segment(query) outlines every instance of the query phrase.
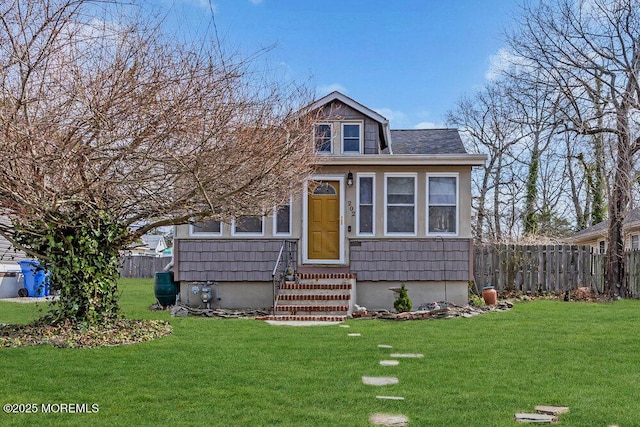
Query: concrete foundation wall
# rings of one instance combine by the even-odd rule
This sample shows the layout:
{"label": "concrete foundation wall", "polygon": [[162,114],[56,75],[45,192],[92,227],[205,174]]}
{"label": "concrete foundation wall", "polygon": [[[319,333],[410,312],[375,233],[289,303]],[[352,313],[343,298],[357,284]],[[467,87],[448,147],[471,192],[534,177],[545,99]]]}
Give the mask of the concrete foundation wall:
{"label": "concrete foundation wall", "polygon": [[[213,298],[210,307],[215,308],[239,309],[246,308],[263,309],[268,310],[272,305],[272,282],[221,282],[218,287],[212,286]],[[462,306],[468,304],[468,282],[407,282],[405,284],[415,309],[424,304],[437,301],[446,301]],[[357,281],[355,291],[355,303],[373,310],[387,309],[392,311],[395,294],[389,288],[399,288],[402,283],[389,281],[381,282],[365,282]],[[206,308],[201,304],[200,293],[200,285],[186,282],[182,282],[180,288],[180,298],[183,303],[195,308]],[[193,290],[194,287],[198,288],[194,294]]]}
{"label": "concrete foundation wall", "polygon": [[[268,309],[272,306],[273,296],[273,287],[271,282],[218,282],[218,286],[211,286],[213,297],[210,306],[212,308],[242,309],[243,308]],[[181,282],[180,289],[180,298],[183,304],[196,308],[205,308],[200,299],[200,285],[195,283]],[[194,293],[194,287],[198,290]]]}
{"label": "concrete foundation wall", "polygon": [[[468,304],[468,282],[457,281],[458,282],[406,282],[405,285],[408,291],[408,295],[412,302],[414,309],[424,304],[439,301],[447,301],[462,306]],[[386,309],[393,310],[393,305],[396,295],[390,288],[398,288],[403,284],[400,282],[365,282],[357,281],[357,304],[371,310],[375,310]]]}

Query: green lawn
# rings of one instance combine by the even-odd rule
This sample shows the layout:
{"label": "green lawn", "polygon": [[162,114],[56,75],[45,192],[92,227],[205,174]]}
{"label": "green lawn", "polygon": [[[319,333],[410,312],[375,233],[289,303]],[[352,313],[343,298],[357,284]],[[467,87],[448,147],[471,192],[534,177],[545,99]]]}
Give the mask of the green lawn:
{"label": "green lawn", "polygon": [[[640,405],[637,398],[640,379],[639,301],[593,304],[557,301],[518,302],[510,312],[491,313],[469,319],[399,322],[354,319],[345,323],[352,327],[276,327],[254,320],[224,320],[205,318],[170,318],[167,312],[152,312],[147,309],[153,302],[153,280],[123,280],[121,305],[128,317],[168,319],[174,328],[172,336],[141,344],[93,349],[75,349],[40,347],[0,349],[2,372],[0,399],[3,404],[36,404],[37,414],[0,414],[0,425],[127,425],[300,426],[367,426],[370,414],[377,412],[406,414],[412,426],[514,426],[514,412],[530,412],[538,404],[570,406],[570,413],[561,416],[560,426],[640,426]],[[36,306],[2,302],[0,306],[0,323],[27,322],[39,315]],[[98,404],[98,413],[79,414],[41,413],[42,404]],[[398,367],[382,367],[377,363],[392,352],[425,354],[424,359],[402,359]],[[398,376],[400,384],[382,387],[363,386],[362,376]],[[375,395],[403,395],[406,401],[380,401]],[[394,350],[378,349],[378,344],[393,344]],[[348,337],[347,333],[361,333],[361,337]]]}

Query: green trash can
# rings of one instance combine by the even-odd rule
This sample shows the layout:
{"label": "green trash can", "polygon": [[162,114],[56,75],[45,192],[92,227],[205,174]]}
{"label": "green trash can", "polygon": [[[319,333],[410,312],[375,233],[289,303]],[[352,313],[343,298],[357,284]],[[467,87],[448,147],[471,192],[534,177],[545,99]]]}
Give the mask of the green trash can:
{"label": "green trash can", "polygon": [[173,271],[169,271],[165,272],[155,272],[154,293],[157,300],[163,307],[174,305],[176,301],[176,295],[178,294],[179,288],[178,284],[174,280],[174,276]]}

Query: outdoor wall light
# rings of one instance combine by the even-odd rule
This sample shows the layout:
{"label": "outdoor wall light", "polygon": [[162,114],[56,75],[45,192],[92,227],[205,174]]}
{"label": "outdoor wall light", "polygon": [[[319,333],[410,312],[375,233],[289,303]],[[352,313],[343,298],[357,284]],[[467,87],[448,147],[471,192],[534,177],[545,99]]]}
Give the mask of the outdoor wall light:
{"label": "outdoor wall light", "polygon": [[354,179],[353,175],[351,171],[349,171],[347,175],[347,186],[349,186],[349,187],[353,185],[353,179]]}

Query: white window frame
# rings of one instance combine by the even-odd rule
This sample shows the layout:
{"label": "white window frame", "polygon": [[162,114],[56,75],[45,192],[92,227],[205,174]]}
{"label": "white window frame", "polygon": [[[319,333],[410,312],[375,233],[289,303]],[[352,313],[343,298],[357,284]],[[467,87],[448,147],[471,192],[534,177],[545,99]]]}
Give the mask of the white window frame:
{"label": "white window frame", "polygon": [[[458,236],[460,223],[459,215],[460,209],[459,186],[459,173],[427,173],[425,183],[426,198],[425,202],[426,206],[425,213],[426,217],[426,221],[425,225],[426,229],[426,234],[429,236]],[[456,189],[455,200],[455,232],[430,232],[429,229],[429,179],[433,177],[455,178]],[[433,205],[436,206],[452,206],[450,205]]]}
{"label": "white window frame", "polygon": [[[191,236],[198,237],[202,237],[221,236],[223,233],[223,227],[224,223],[222,221],[218,221],[220,224],[220,231],[218,232],[205,232],[195,231],[195,229],[194,224],[189,224],[189,235]],[[216,221],[214,220],[208,220],[204,222],[212,221]],[[203,222],[201,221],[195,221],[198,222]]]}
{"label": "white window frame", "polygon": [[[376,184],[375,173],[357,173],[356,180],[356,193],[357,197],[356,212],[356,235],[361,236],[371,236],[375,235],[376,227],[375,228],[376,223],[375,219],[376,217],[375,213],[376,207]],[[372,178],[372,204],[371,202],[372,210],[372,232],[361,232],[360,227],[360,208],[361,204],[360,199],[360,178]]]}
{"label": "white window frame", "polygon": [[[341,122],[341,154],[362,154],[363,150],[363,126],[361,122]],[[344,130],[345,126],[350,126],[350,125],[354,126],[358,126],[359,130],[359,144],[358,151],[345,151],[345,132]]]}
{"label": "white window frame", "polygon": [[[418,226],[417,215],[418,205],[417,201],[418,197],[417,191],[418,183],[418,173],[385,173],[384,176],[384,236],[417,236],[417,230]],[[414,221],[413,232],[388,232],[388,194],[387,190],[388,184],[388,178],[396,178],[413,178],[414,184],[414,199],[413,203]],[[396,206],[395,204],[391,206]]]}
{"label": "white window frame", "polygon": [[[630,237],[630,249],[634,251],[640,250],[640,235],[636,234],[632,234]],[[635,244],[635,248],[634,245],[634,237],[636,241]]]}
{"label": "white window frame", "polygon": [[[278,206],[275,206],[273,209],[273,236],[292,236],[292,216],[293,210],[292,197],[290,197],[288,202],[289,210],[289,232],[286,233],[282,232],[278,232],[277,228],[278,210]],[[279,206],[285,205],[284,203]]]}
{"label": "white window frame", "polygon": [[264,216],[252,215],[246,215],[249,216],[256,217],[260,217],[261,221],[261,231],[259,232],[238,232],[236,229],[236,218],[234,217],[232,218],[232,222],[231,227],[233,236],[244,236],[251,237],[264,236],[265,226],[265,218]]}
{"label": "white window frame", "polygon": [[[322,155],[323,154],[333,154],[334,150],[333,143],[334,138],[334,134],[333,123],[327,122],[319,122],[314,124],[313,131],[313,136],[312,141],[314,153]],[[317,150],[316,143],[316,130],[317,126],[322,126],[320,125],[325,125],[329,126],[330,132],[329,143],[330,151],[321,151]]]}

